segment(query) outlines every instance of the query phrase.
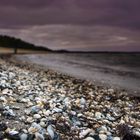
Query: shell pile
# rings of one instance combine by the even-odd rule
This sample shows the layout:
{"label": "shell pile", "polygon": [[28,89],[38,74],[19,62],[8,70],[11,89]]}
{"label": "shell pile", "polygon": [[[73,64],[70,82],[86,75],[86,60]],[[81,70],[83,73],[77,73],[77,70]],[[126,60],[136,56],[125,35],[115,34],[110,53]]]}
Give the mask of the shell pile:
{"label": "shell pile", "polygon": [[117,91],[111,88],[103,87],[96,86],[89,82],[77,79],[52,71],[48,70],[44,70],[38,69],[31,65],[27,65],[17,64],[5,61],[4,59],[0,59],[0,139],[23,140],[119,140],[123,137],[118,132],[118,125],[127,124],[128,130],[138,137],[140,136],[140,103],[138,98],[129,97],[124,91]]}

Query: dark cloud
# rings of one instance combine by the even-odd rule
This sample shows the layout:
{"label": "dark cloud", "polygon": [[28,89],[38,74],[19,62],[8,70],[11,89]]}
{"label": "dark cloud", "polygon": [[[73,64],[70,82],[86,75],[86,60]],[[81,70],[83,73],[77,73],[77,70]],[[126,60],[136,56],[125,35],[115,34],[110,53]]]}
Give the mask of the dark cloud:
{"label": "dark cloud", "polygon": [[6,29],[0,30],[1,33],[10,35],[11,36],[15,36],[32,43],[34,43],[38,45],[42,45],[48,47],[52,49],[65,49],[72,50],[95,51],[100,50],[104,51],[108,50],[117,51],[117,50],[122,51],[140,50],[139,43],[140,45],[140,33],[126,29],[119,28],[119,27],[99,26],[70,25],[46,25],[44,26],[35,26],[24,29]]}
{"label": "dark cloud", "polygon": [[104,0],[30,0],[26,1],[20,0],[1,0],[0,5],[0,26],[6,28],[11,27],[39,25],[54,24],[71,24],[104,25],[110,25],[128,27],[133,28],[135,27],[140,28],[140,21],[139,17],[140,9],[139,11],[140,1],[138,0]]}
{"label": "dark cloud", "polygon": [[20,0],[9,0],[11,1],[7,0],[1,0],[1,6],[11,6],[19,8],[37,8],[49,6],[53,3],[54,0],[30,0],[26,1]]}
{"label": "dark cloud", "polygon": [[0,0],[0,34],[5,34],[13,36],[19,37],[27,41],[40,45],[44,45],[53,49],[59,49],[80,50],[118,50],[140,50],[139,44],[140,44],[139,32],[140,28],[140,20],[139,16],[140,10],[140,0]]}

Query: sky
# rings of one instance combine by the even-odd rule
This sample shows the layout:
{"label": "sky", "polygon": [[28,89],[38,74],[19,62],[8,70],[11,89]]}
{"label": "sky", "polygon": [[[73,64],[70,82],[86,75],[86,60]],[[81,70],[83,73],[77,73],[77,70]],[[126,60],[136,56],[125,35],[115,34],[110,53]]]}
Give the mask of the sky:
{"label": "sky", "polygon": [[140,19],[139,15],[140,11],[140,0],[23,0],[0,0],[0,34],[4,34],[17,37],[35,44],[38,45],[42,45],[52,49],[65,49],[69,50],[92,51],[140,51]]}

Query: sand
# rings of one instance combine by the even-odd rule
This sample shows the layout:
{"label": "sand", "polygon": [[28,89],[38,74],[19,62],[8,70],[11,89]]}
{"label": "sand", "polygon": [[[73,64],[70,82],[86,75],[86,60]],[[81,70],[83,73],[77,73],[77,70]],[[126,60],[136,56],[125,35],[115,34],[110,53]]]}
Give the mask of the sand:
{"label": "sand", "polygon": [[27,62],[33,64],[38,64],[36,65],[42,66],[46,69],[52,69],[59,72],[72,76],[82,79],[85,79],[92,82],[97,85],[109,86],[110,87],[127,90],[130,94],[140,96],[140,54],[112,54],[104,54],[100,53],[90,54],[56,54],[58,53],[53,54],[49,53],[51,54],[21,55],[17,55],[13,58],[18,61],[22,61]]}

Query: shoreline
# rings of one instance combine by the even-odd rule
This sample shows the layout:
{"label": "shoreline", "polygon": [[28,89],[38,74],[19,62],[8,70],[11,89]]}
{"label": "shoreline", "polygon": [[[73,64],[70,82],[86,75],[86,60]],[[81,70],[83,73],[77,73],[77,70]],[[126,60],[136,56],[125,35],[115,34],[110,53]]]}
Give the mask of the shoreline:
{"label": "shoreline", "polygon": [[[140,96],[140,94],[139,81],[140,81],[138,76],[140,76],[138,70],[135,72],[136,71],[127,70],[127,66],[124,70],[123,66],[122,68],[117,67],[115,68],[108,65],[107,66],[107,67],[102,66],[102,65],[106,65],[95,61],[95,65],[91,66],[91,70],[93,71],[88,71],[88,69],[85,69],[84,66],[86,66],[79,63],[78,63],[77,59],[75,62],[73,61],[68,62],[71,64],[66,64],[67,62],[67,57],[65,62],[65,60],[63,60],[63,55],[59,59],[57,55],[58,54],[47,54],[48,57],[45,60],[46,55],[42,55],[38,54],[40,55],[35,55],[35,58],[33,58],[32,59],[32,55],[21,55],[21,56],[16,55],[12,57],[14,59],[13,60],[35,65],[45,70],[45,69],[49,69],[54,71],[59,72],[65,75],[67,75],[71,77],[83,80],[85,80],[94,84],[98,86],[113,88],[117,90],[123,90],[129,93],[130,95],[135,96]],[[54,55],[56,58],[52,58]],[[57,60],[57,57],[58,58],[58,62]],[[68,58],[70,58],[69,55]],[[91,60],[92,64],[94,61],[92,62]],[[31,56],[31,58],[29,57],[30,56]],[[40,62],[43,61],[45,62]],[[91,65],[87,66],[88,67]],[[61,64],[62,62],[62,66]]]}
{"label": "shoreline", "polygon": [[0,59],[1,79],[1,86],[0,95],[1,93],[0,101],[1,125],[4,136],[2,137],[17,137],[21,138],[23,135],[33,140],[32,136],[42,140],[52,140],[52,132],[57,138],[65,140],[71,139],[74,140],[96,140],[95,137],[102,138],[109,138],[112,140],[116,139],[119,140],[122,136],[118,133],[117,128],[120,125],[129,127],[130,132],[126,132],[133,135],[140,134],[140,117],[138,112],[140,105],[139,98],[131,97],[125,92],[100,86],[93,85],[85,80],[76,79],[72,77],[50,70],[42,70],[42,68],[32,64],[26,64],[14,62],[10,60],[9,62],[5,59]]}

